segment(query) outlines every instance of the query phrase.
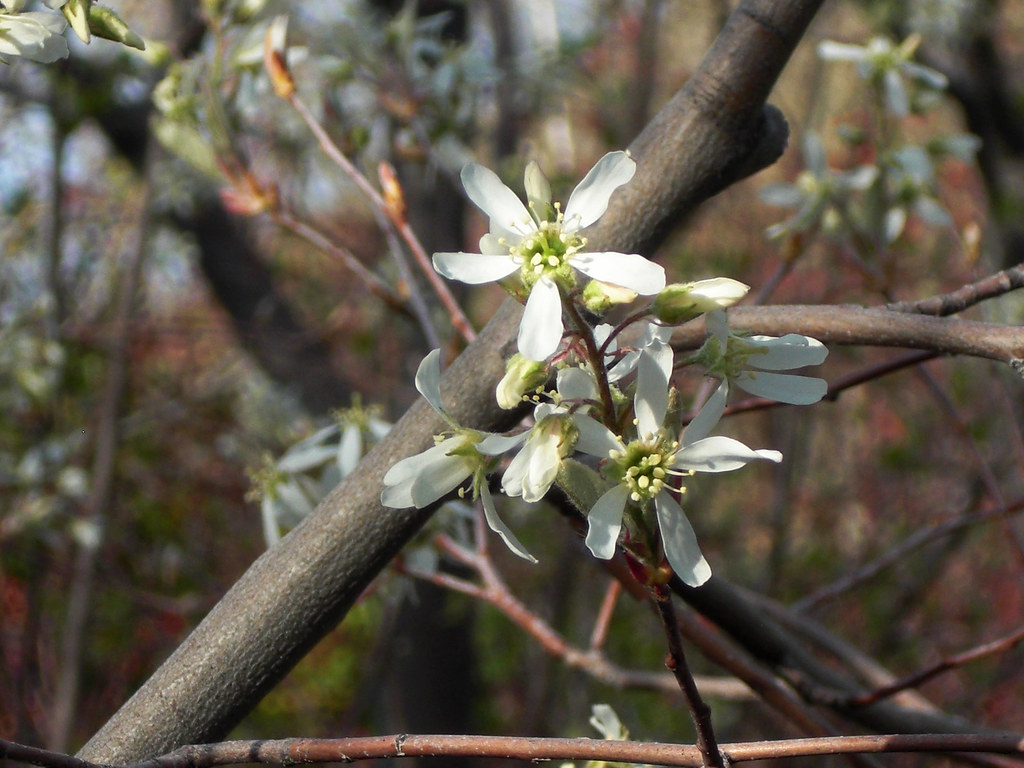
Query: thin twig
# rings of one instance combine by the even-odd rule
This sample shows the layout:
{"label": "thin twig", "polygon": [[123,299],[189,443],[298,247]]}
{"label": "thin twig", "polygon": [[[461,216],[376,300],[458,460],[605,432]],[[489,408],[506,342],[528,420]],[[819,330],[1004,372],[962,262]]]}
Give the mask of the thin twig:
{"label": "thin twig", "polygon": [[919,530],[881,556],[832,583],[806,596],[790,605],[791,609],[797,612],[807,612],[821,603],[838,595],[874,577],[884,569],[903,561],[909,553],[931,542],[945,537],[967,527],[999,517],[1020,513],[1024,508],[1024,498],[1019,498],[1003,506],[995,506],[977,513],[962,515],[930,527]]}
{"label": "thin twig", "polygon": [[393,308],[404,310],[405,299],[389,285],[369,269],[350,251],[337,244],[328,237],[311,225],[298,219],[293,213],[282,206],[268,212],[275,223],[299,236],[319,249],[337,258],[356,276],[363,281],[371,292]]}
{"label": "thin twig", "polygon": [[1024,640],[1024,627],[1001,638],[949,657],[933,665],[866,694],[854,698],[849,702],[849,706],[856,707],[867,706],[911,688],[915,688],[943,673],[953,670],[984,657],[1010,651]]}
{"label": "thin twig", "polygon": [[606,639],[614,609],[623,590],[622,582],[617,579],[611,579],[608,586],[592,631],[589,646],[592,651],[602,648]]}
{"label": "thin twig", "polygon": [[946,316],[961,312],[970,307],[983,301],[1001,296],[1011,291],[1024,287],[1024,262],[1015,266],[988,276],[949,293],[930,297],[916,301],[889,302],[884,308],[891,311],[914,313],[938,316]]}
{"label": "thin twig", "polygon": [[129,345],[133,326],[131,322],[141,278],[143,261],[148,247],[150,218],[149,203],[152,192],[151,161],[142,182],[142,196],[132,242],[129,247],[126,262],[121,271],[114,320],[116,335],[109,350],[108,365],[96,416],[90,493],[84,502],[80,521],[92,527],[92,534],[80,540],[74,564],[61,645],[61,667],[57,683],[54,708],[48,741],[54,749],[64,749],[69,739],[78,705],[86,624],[90,611],[98,555],[105,535],[116,466],[116,453],[119,440],[119,417],[128,377]]}
{"label": "thin twig", "polygon": [[[618,688],[632,688],[674,693],[678,690],[675,681],[670,674],[624,669],[614,664],[597,648],[584,650],[573,645],[514,596],[500,577],[482,546],[478,543],[476,551],[471,551],[446,536],[439,536],[436,540],[440,549],[457,562],[472,569],[480,576],[482,585],[442,572],[421,572],[399,564],[400,570],[410,575],[483,601],[496,608],[537,642],[545,652],[560,660],[569,667],[581,670],[595,679]],[[734,679],[715,677],[700,677],[701,684],[709,694],[734,700],[749,698],[749,690]],[[486,542],[486,536],[479,536],[478,542]]]}
{"label": "thin twig", "polygon": [[390,218],[388,206],[384,199],[334,142],[295,91],[286,98],[313,133],[325,153],[357,186],[379,211],[387,217],[409,248],[424,274],[450,316],[452,325],[468,344],[475,338],[475,333],[464,313],[445,283],[432,267],[430,260],[408,222],[395,222]]}
{"label": "thin twig", "polygon": [[711,717],[711,710],[702,697],[687,663],[683,646],[681,633],[672,602],[672,592],[663,585],[653,588],[654,602],[663,625],[669,650],[666,659],[666,665],[673,674],[682,692],[696,729],[698,746],[705,768],[725,768],[723,758],[719,748]]}

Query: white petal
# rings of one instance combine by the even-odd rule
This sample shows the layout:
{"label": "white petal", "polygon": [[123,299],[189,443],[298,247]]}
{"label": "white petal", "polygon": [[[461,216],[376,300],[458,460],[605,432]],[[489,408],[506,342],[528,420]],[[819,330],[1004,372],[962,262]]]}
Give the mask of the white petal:
{"label": "white petal", "polygon": [[492,233],[486,233],[480,237],[479,243],[480,253],[487,255],[509,255],[512,247],[518,244],[522,238],[516,234],[512,240]]}
{"label": "white petal", "polygon": [[641,295],[654,295],[664,289],[666,284],[665,271],[663,267],[638,254],[628,254],[613,252],[578,253],[569,258],[569,263],[579,271],[597,280],[629,289]]}
{"label": "white petal", "polygon": [[945,75],[931,68],[908,61],[901,64],[901,69],[907,76],[919,81],[936,90],[945,90],[948,85],[948,80]]}
{"label": "white petal", "polygon": [[757,191],[762,202],[775,207],[782,207],[791,208],[799,206],[806,197],[806,192],[796,185],[785,182],[778,182],[768,184]]}
{"label": "white petal", "polygon": [[42,63],[50,63],[68,56],[69,50],[66,40],[61,36],[66,24],[64,17],[59,14],[40,11],[32,11],[16,14],[0,14],[0,54],[17,55]]}
{"label": "white petal", "polygon": [[763,353],[751,355],[747,360],[748,365],[764,370],[786,370],[821,364],[829,354],[826,346],[816,339],[798,334],[788,334],[782,337],[753,336],[744,338],[741,343],[760,349]]}
{"label": "white petal", "polygon": [[637,367],[637,381],[634,402],[634,410],[637,421],[638,431],[641,437],[653,435],[661,428],[667,411],[669,399],[668,378],[655,356],[646,349],[640,356]]}
{"label": "white petal", "polygon": [[518,335],[518,349],[523,356],[533,361],[543,361],[549,358],[556,350],[561,340],[563,330],[561,298],[558,287],[552,281],[543,276],[534,285],[527,300]]}
{"label": "white petal", "polygon": [[886,214],[884,218],[884,234],[887,243],[891,243],[895,241],[903,231],[906,221],[906,210],[901,207],[892,207]]}
{"label": "white petal", "polygon": [[827,383],[821,378],[764,372],[744,371],[735,380],[736,385],[751,394],[784,403],[796,405],[809,405],[819,402],[827,393]]}
{"label": "white petal", "polygon": [[701,552],[695,533],[685,513],[670,495],[663,492],[655,497],[656,511],[666,557],[673,570],[688,586],[699,587],[711,577],[711,569]]}
{"label": "white petal", "polygon": [[473,472],[473,466],[468,458],[457,456],[448,456],[449,452],[458,448],[466,438],[457,435],[423,452],[401,460],[391,467],[383,478],[385,488],[381,495],[382,505],[393,508],[422,507],[442,497],[455,488]]}
{"label": "white petal", "polygon": [[749,290],[749,286],[739,281],[724,277],[718,277],[693,282],[689,286],[689,294],[694,297],[717,303],[719,307],[731,306],[743,298]]}
{"label": "white petal", "polygon": [[548,435],[543,439],[536,439],[534,448],[529,457],[528,470],[522,488],[522,496],[525,501],[532,503],[538,502],[547,494],[555,480],[561,463],[561,457],[559,453],[559,435]]}
{"label": "white petal", "polygon": [[883,74],[883,83],[887,109],[898,117],[906,117],[909,113],[909,98],[901,76],[896,70],[890,69]]}
{"label": "white petal", "polygon": [[746,465],[751,461],[760,459],[778,462],[782,457],[779,452],[766,450],[753,450],[737,440],[722,436],[716,436],[701,439],[683,447],[674,457],[673,468],[707,472],[721,472],[732,471]]}
{"label": "white petal", "polygon": [[564,212],[564,219],[568,232],[586,228],[604,214],[607,209],[610,197],[614,191],[631,180],[636,170],[636,164],[626,152],[609,152],[597,162],[571,194]]}
{"label": "white petal", "polygon": [[343,432],[337,448],[336,462],[341,476],[345,477],[353,471],[361,458],[363,450],[363,442],[361,429],[354,425],[349,425]]}
{"label": "white petal", "polygon": [[841,43],[829,40],[826,40],[819,43],[817,51],[819,57],[826,60],[839,61],[863,61],[867,56],[868,52],[864,47]]}
{"label": "white petal", "polygon": [[435,502],[452,492],[472,475],[475,468],[474,462],[470,458],[463,456],[445,456],[443,459],[439,458],[426,470],[412,480],[411,497],[415,508],[423,508]]}
{"label": "white petal", "polygon": [[728,340],[728,325],[726,312],[722,309],[706,313],[705,322],[708,336],[717,339],[723,350],[723,352]]}
{"label": "white petal", "polygon": [[574,400],[581,400],[596,399],[597,395],[596,384],[591,373],[587,370],[573,367],[560,369],[557,374],[556,387],[559,394],[563,399]]}
{"label": "white petal", "polygon": [[604,459],[608,458],[611,452],[624,450],[624,445],[604,424],[582,413],[576,412],[573,417],[574,424],[577,428],[578,434],[576,449],[589,455]]}
{"label": "white petal", "polygon": [[621,528],[622,517],[629,491],[626,486],[616,485],[601,496],[588,513],[588,531],[585,541],[586,545],[594,555],[600,559],[610,559],[614,554],[616,545]]}
{"label": "white petal", "polygon": [[420,362],[415,378],[415,386],[437,413],[447,418],[445,410],[441,400],[440,385],[440,349],[434,349]]}
{"label": "white petal", "polygon": [[489,218],[491,232],[496,234],[511,233],[526,235],[536,230],[536,225],[526,208],[514,192],[504,185],[494,172],[479,164],[471,163],[462,168],[461,178],[468,196]]}
{"label": "white petal", "polygon": [[507,496],[518,497],[523,495],[523,487],[529,466],[529,452],[531,447],[528,443],[510,462],[502,477],[502,490]]}
{"label": "white petal", "polygon": [[526,431],[515,435],[508,435],[491,433],[487,433],[476,445],[477,450],[484,455],[493,456],[498,456],[514,448],[523,442],[527,435]]}
{"label": "white petal", "polygon": [[708,436],[720,420],[724,412],[729,392],[729,382],[725,380],[706,401],[698,413],[686,428],[683,433],[682,439],[683,445],[689,445]]}
{"label": "white petal", "polygon": [[551,189],[550,184],[536,161],[531,161],[526,167],[524,175],[524,185],[529,203],[537,215],[543,217],[551,203]]}
{"label": "white petal", "polygon": [[536,558],[531,555],[512,532],[498,516],[489,488],[484,483],[481,487],[481,497],[486,521],[491,530],[498,534],[505,544],[513,553],[522,558],[533,563],[537,562]]}
{"label": "white petal", "polygon": [[530,433],[525,446],[512,460],[502,478],[502,488],[508,496],[522,496],[525,501],[532,503],[539,501],[544,497],[555,480],[561,461],[558,449],[560,438],[558,431],[544,430],[539,421],[537,425]]}
{"label": "white petal", "polygon": [[435,270],[444,277],[469,284],[483,284],[500,280],[516,271],[520,267],[506,250],[504,254],[477,254],[462,252],[442,252],[433,254],[433,263]]}

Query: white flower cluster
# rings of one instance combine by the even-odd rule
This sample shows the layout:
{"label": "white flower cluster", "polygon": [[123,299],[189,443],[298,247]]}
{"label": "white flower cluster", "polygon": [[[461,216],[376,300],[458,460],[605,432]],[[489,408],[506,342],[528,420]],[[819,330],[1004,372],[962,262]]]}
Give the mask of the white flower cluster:
{"label": "white flower cluster", "polygon": [[[752,449],[730,437],[709,435],[722,416],[731,387],[791,404],[818,402],[827,390],[823,380],[775,372],[822,363],[828,350],[816,340],[792,334],[784,337],[740,336],[729,331],[724,310],[744,296],[748,287],[726,277],[666,286],[664,270],[638,254],[590,253],[580,232],[604,214],[613,192],[632,178],[636,164],[626,153],[614,152],[601,159],[572,194],[564,210],[551,202],[550,185],[534,162],[526,170],[527,207],[487,169],[471,164],[461,174],[469,196],[490,217],[490,232],[481,239],[481,254],[439,253],[433,258],[436,269],[447,277],[474,284],[498,280],[527,304],[519,331],[519,347],[495,393],[502,408],[533,404],[530,428],[506,436],[458,426],[442,405],[440,354],[436,349],[420,365],[415,386],[451,427],[428,451],[399,461],[385,474],[382,504],[395,508],[428,506],[468,483],[472,495],[481,499],[488,523],[519,556],[534,560],[498,516],[487,477],[502,468],[502,456],[513,453],[500,478],[503,494],[536,503],[557,483],[575,503],[588,497],[586,545],[597,558],[610,559],[620,544],[653,571],[661,568],[663,560],[688,584],[699,587],[712,573],[681,504],[686,478],[696,472],[728,472],[755,460],[782,461],[779,451]],[[673,326],[707,314],[708,342],[685,362],[697,364],[722,383],[684,431],[679,428],[679,396],[671,382],[679,362],[669,342]],[[630,301],[641,295],[654,297],[649,309],[617,327],[587,324],[577,306],[594,293],[593,284],[606,301]],[[622,332],[644,316],[648,322],[641,338],[626,346]],[[543,389],[553,375],[556,388]]]}

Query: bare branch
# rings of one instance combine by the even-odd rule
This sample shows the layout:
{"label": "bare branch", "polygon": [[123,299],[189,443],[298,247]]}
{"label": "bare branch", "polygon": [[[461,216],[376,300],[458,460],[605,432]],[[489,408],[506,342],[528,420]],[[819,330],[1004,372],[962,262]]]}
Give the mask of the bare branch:
{"label": "bare branch", "polygon": [[[1024,328],[950,318],[945,318],[851,305],[773,305],[756,307],[735,307],[729,310],[729,324],[732,329],[780,336],[789,333],[801,333],[832,344],[898,347],[925,350],[941,354],[980,357],[1011,364],[1024,358]],[[699,347],[707,337],[702,323],[693,323],[677,330],[673,337],[673,346],[683,349]]]}
{"label": "bare branch", "polygon": [[[543,738],[493,736],[396,734],[383,736],[330,739],[297,739],[238,741],[185,747],[167,755],[124,766],[128,768],[212,768],[245,764],[285,765],[353,762],[361,760],[435,756],[528,760],[536,762],[555,760],[587,760],[691,767],[696,768],[702,764],[698,747],[691,745],[587,739]],[[770,759],[833,755],[936,752],[985,753],[1024,756],[1024,739],[1016,735],[989,735],[971,734],[943,735],[926,734],[920,735],[857,735],[723,744],[722,753],[733,763]],[[50,768],[110,768],[102,765],[0,740],[0,758]]]}

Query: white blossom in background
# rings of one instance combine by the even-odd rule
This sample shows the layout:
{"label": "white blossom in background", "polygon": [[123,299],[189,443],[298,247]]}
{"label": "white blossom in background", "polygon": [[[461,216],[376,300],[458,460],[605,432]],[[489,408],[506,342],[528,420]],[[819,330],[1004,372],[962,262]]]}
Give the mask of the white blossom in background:
{"label": "white blossom in background", "polygon": [[804,135],[802,155],[805,167],[794,183],[779,182],[766,185],[758,193],[763,202],[773,206],[797,209],[791,217],[766,229],[766,236],[773,239],[792,232],[804,232],[821,223],[826,232],[832,232],[844,225],[835,204],[847,202],[852,192],[865,192],[879,177],[879,169],[872,165],[863,165],[848,171],[838,171],[828,168],[824,146],[817,133],[809,132]]}
{"label": "white blossom in background", "polygon": [[[59,13],[43,11],[23,11],[25,0],[3,0],[0,5],[0,60],[7,64],[6,56],[18,56],[42,63],[51,63],[69,55],[69,48],[63,34],[67,26],[65,18]],[[63,2],[48,2],[48,6],[55,9],[61,6]]]}
{"label": "white blossom in background", "polygon": [[912,59],[921,41],[920,35],[912,35],[898,45],[887,38],[879,36],[872,38],[865,47],[826,40],[818,45],[818,57],[828,61],[843,61],[856,63],[858,74],[864,79],[879,85],[883,91],[886,108],[896,117],[906,117],[910,112],[910,101],[905,82],[909,81],[934,91],[944,91],[948,85],[948,80],[943,74],[931,68],[915,63]]}
{"label": "white blossom in background", "polygon": [[612,193],[632,178],[636,164],[625,152],[612,152],[601,158],[571,194],[564,211],[551,202],[551,188],[536,162],[528,164],[525,174],[528,207],[490,170],[476,163],[465,166],[461,176],[468,196],[489,218],[489,232],[480,239],[480,254],[460,252],[434,253],[434,269],[447,278],[471,284],[500,281],[516,274],[528,296],[518,335],[518,349],[523,356],[534,361],[547,360],[557,349],[563,332],[562,299],[577,287],[576,271],[596,280],[646,296],[656,294],[665,287],[665,269],[640,255],[611,252],[586,252],[586,240],[578,233],[595,222],[606,211]]}
{"label": "white blossom in background", "polygon": [[443,406],[440,390],[440,350],[435,349],[426,356],[420,365],[415,378],[416,387],[432,407],[452,428],[446,435],[435,437],[436,445],[419,454],[400,460],[389,469],[383,479],[384,487],[380,500],[384,506],[398,509],[411,507],[422,508],[440,500],[470,479],[473,495],[481,499],[487,523],[514,553],[530,561],[535,561],[497,514],[486,478],[493,457],[506,452],[522,441],[523,435],[507,436],[458,426]]}

